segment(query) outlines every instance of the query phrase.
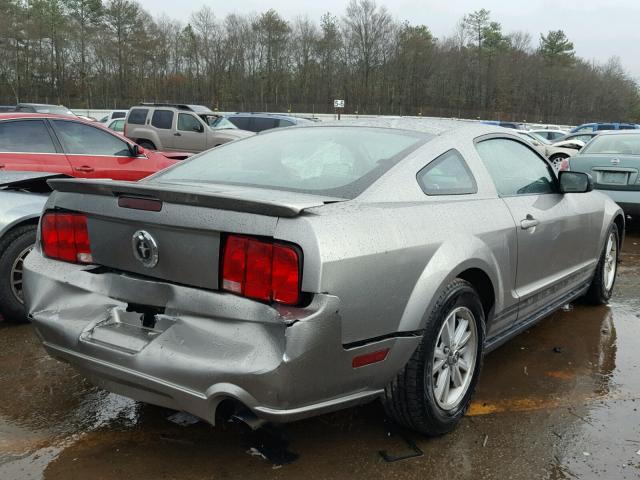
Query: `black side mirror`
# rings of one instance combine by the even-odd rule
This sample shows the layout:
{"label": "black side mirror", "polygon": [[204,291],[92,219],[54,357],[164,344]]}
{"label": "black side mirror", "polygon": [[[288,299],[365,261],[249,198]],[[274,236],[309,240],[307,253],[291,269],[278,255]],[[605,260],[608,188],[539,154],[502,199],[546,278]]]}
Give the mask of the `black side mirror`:
{"label": "black side mirror", "polygon": [[559,174],[559,178],[561,193],[586,193],[592,191],[594,188],[594,183],[591,175],[582,172],[562,171]]}
{"label": "black side mirror", "polygon": [[130,156],[135,157],[142,156],[145,152],[144,148],[136,144],[129,144],[129,146]]}
{"label": "black side mirror", "polygon": [[194,125],[193,130],[193,131],[201,133],[204,132],[204,127],[201,125]]}

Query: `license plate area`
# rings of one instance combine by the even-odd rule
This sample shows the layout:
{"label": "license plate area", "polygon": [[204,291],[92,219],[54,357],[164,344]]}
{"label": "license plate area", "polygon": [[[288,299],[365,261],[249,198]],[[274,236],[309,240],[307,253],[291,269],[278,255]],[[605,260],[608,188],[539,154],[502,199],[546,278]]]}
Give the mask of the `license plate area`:
{"label": "license plate area", "polygon": [[135,354],[140,352],[167,329],[176,322],[163,315],[154,315],[153,322],[150,321],[148,312],[144,313],[133,311],[128,311],[118,308],[114,308],[109,319],[101,322],[81,334],[80,338],[81,342],[97,345],[130,354]]}
{"label": "license plate area", "polygon": [[629,176],[629,172],[605,171],[599,171],[597,181],[598,184],[607,185],[627,185]]}

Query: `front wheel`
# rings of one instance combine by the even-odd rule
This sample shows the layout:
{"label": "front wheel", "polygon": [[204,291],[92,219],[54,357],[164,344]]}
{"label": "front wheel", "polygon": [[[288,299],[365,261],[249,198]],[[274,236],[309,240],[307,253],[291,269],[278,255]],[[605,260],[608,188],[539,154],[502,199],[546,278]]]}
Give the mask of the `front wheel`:
{"label": "front wheel", "polygon": [[483,308],[477,293],[471,284],[461,279],[456,279],[446,287],[429,316],[421,342],[406,366],[386,388],[383,403],[387,414],[400,425],[420,432],[428,436],[438,436],[453,430],[469,406],[481,369],[485,322]]}
{"label": "front wheel", "polygon": [[606,304],[612,296],[617,272],[617,267],[619,256],[619,234],[617,226],[614,222],[609,229],[606,239],[604,247],[591,284],[585,296],[586,301],[595,305]]}
{"label": "front wheel", "polygon": [[8,233],[1,243],[0,248],[0,314],[6,321],[18,323],[27,321],[23,293],[23,267],[25,258],[31,251],[35,243],[36,225],[28,225],[17,228]]}

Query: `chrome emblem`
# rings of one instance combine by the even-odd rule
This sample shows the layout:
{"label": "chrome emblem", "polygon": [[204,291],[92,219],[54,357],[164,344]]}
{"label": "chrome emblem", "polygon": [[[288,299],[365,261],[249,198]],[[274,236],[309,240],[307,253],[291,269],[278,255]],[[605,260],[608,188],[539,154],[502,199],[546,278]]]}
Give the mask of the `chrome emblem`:
{"label": "chrome emblem", "polygon": [[153,268],[157,265],[159,258],[158,247],[154,238],[147,232],[143,230],[139,230],[133,234],[132,241],[133,253],[136,259],[141,262],[144,267],[149,268]]}
{"label": "chrome emblem", "polygon": [[612,164],[618,164],[620,163],[620,159],[618,158],[613,158],[611,161]]}

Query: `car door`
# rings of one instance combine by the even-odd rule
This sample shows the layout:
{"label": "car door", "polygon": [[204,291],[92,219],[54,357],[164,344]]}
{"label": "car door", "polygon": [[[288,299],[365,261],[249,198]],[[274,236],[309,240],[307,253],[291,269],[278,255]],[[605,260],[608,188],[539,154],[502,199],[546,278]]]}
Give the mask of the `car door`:
{"label": "car door", "polygon": [[0,169],[50,172],[55,173],[72,174],[71,166],[57,141],[44,120],[40,119],[21,119],[19,120],[9,120],[0,122]]}
{"label": "car door", "polygon": [[174,134],[174,139],[173,148],[178,151],[194,152],[195,153],[203,151],[207,148],[207,128],[203,123],[196,115],[189,113],[178,113],[176,130]]}
{"label": "car door", "polygon": [[81,178],[109,178],[121,180],[138,180],[154,172],[149,162],[145,162],[146,157],[132,157],[128,143],[116,135],[101,127],[70,120],[57,120],[50,120],[56,134],[60,141],[73,171],[73,176]]}
{"label": "car door", "polygon": [[495,185],[499,195],[507,206],[515,222],[518,244],[516,284],[516,293],[519,299],[518,321],[523,321],[540,312],[583,286],[590,278],[602,220],[601,206],[580,194],[560,194],[557,180],[549,163],[523,142],[509,138],[490,138],[477,143],[477,149]]}

